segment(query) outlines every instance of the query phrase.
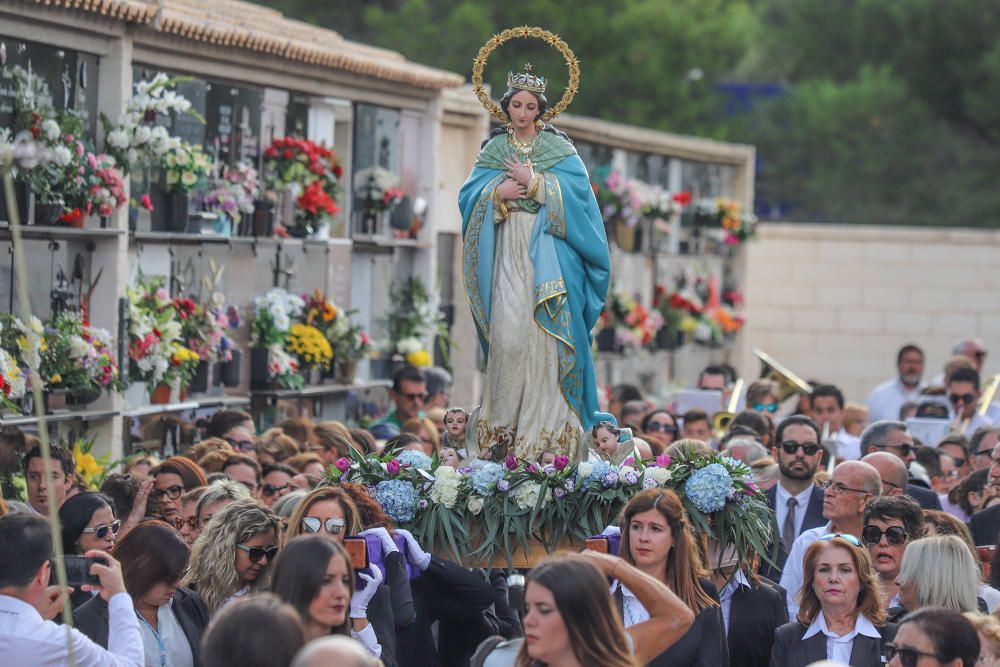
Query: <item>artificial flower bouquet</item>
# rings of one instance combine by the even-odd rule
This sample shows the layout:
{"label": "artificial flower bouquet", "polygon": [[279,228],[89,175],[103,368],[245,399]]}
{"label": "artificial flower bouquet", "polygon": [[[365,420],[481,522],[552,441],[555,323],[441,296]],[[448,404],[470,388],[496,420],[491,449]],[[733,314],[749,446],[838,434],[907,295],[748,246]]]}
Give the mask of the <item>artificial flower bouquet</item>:
{"label": "artificial flower bouquet", "polygon": [[166,279],[161,276],[146,277],[140,274],[134,284],[126,288],[129,310],[128,326],[129,374],[130,382],[144,382],[151,393],[161,384],[169,384],[188,373],[187,365],[192,361],[182,342],[182,323],[175,305],[165,285]]}
{"label": "artificial flower bouquet", "polygon": [[602,214],[609,236],[613,236],[612,231],[616,225],[621,224],[631,228],[636,226],[642,218],[643,210],[643,203],[639,189],[633,181],[624,178],[619,171],[605,167],[594,170],[593,175],[592,187]]}
{"label": "artificial flower bouquet", "polygon": [[350,482],[364,485],[393,521],[412,532],[418,541],[467,564],[491,563],[500,555],[511,565],[520,549],[527,558],[531,543],[541,543],[549,553],[568,540],[580,543],[614,522],[632,496],[648,488],[670,488],[680,496],[696,530],[716,538],[722,545],[734,545],[741,561],[764,552],[770,538],[772,518],[765,496],[753,482],[750,468],[737,460],[719,455],[704,457],[682,455],[673,460],[664,454],[646,463],[629,456],[620,467],[601,460],[571,465],[566,457],[558,456],[545,465],[509,457],[502,463],[480,462],[474,467],[450,468],[420,452],[412,451],[364,456],[352,450],[350,458],[339,459],[326,474],[332,483]]}
{"label": "artificial flower bouquet", "polygon": [[235,167],[226,167],[223,174],[220,178],[215,179],[212,189],[205,193],[202,205],[205,210],[230,220],[234,228],[240,224],[243,216],[253,214],[256,200],[260,197],[260,187],[257,171],[248,162],[241,162]]}
{"label": "artificial flower bouquet", "polygon": [[286,350],[297,358],[301,367],[309,367],[328,368],[332,362],[334,356],[332,347],[323,332],[314,326],[303,323],[295,323],[290,328],[286,344]]}
{"label": "artificial flower bouquet", "polygon": [[303,295],[306,305],[305,323],[318,329],[324,334],[332,349],[334,359],[338,362],[356,362],[366,357],[371,347],[371,340],[361,327],[351,322],[351,317],[356,311],[338,308],[332,301],[328,300],[318,288],[312,295]]}
{"label": "artificial flower bouquet", "polygon": [[663,318],[660,311],[647,309],[635,298],[628,294],[612,290],[609,297],[609,302],[599,318],[599,327],[603,329],[613,328],[615,344],[619,349],[635,349],[651,346],[658,329],[663,325]]}
{"label": "artificial flower bouquet", "polygon": [[387,355],[401,355],[410,364],[416,366],[431,366],[433,357],[424,342],[432,339],[436,336],[447,353],[452,341],[445,321],[440,311],[438,295],[428,290],[419,278],[410,278],[400,285],[394,285],[391,291],[391,302],[388,314],[382,322],[388,335],[388,341],[382,348]]}
{"label": "artificial flower bouquet", "polygon": [[165,172],[165,179],[168,190],[176,192],[188,192],[197,186],[211,174],[213,165],[211,158],[205,153],[201,147],[182,142],[164,153],[161,159],[161,165]]}
{"label": "artificial flower bouquet", "polygon": [[273,200],[277,198],[278,191],[289,191],[295,198],[295,216],[290,231],[305,234],[317,232],[326,225],[330,217],[338,212],[337,200],[340,195],[340,179],[343,175],[343,170],[334,151],[314,142],[290,137],[275,138],[264,152],[264,166],[268,195]]}
{"label": "artificial flower bouquet", "polygon": [[[0,395],[0,407],[14,410],[17,406],[13,402],[23,398],[32,388],[30,378],[34,377],[38,378],[42,389],[46,387],[43,376],[39,374],[42,355],[45,349],[44,328],[40,320],[34,316],[28,325],[12,314],[7,313],[0,315]],[[32,375],[32,369],[37,373]]]}
{"label": "artificial flower bouquet", "polygon": [[377,213],[390,211],[401,202],[405,195],[399,187],[399,179],[393,172],[379,166],[359,170],[355,175],[353,182],[355,195],[361,201],[360,208],[366,211]]}
{"label": "artificial flower bouquet", "polygon": [[253,381],[258,384],[273,382],[284,388],[301,388],[305,381],[299,373],[299,365],[296,359],[286,351],[286,347],[294,319],[300,318],[306,305],[302,298],[281,288],[273,288],[266,294],[254,299],[251,329],[251,345],[255,348],[257,353],[263,353],[266,358],[264,371],[268,378],[257,378]]}
{"label": "artificial flower bouquet", "polygon": [[124,388],[118,365],[112,353],[112,337],[108,331],[90,326],[80,312],[66,311],[57,316],[46,325],[44,333],[45,348],[41,353],[41,374],[50,389],[65,389],[76,401],[85,403],[98,397],[103,390],[119,391]]}
{"label": "artificial flower bouquet", "polygon": [[723,244],[729,246],[737,246],[753,238],[756,230],[757,218],[751,211],[744,211],[738,201],[721,198],[698,199],[690,209],[693,226],[719,230]]}

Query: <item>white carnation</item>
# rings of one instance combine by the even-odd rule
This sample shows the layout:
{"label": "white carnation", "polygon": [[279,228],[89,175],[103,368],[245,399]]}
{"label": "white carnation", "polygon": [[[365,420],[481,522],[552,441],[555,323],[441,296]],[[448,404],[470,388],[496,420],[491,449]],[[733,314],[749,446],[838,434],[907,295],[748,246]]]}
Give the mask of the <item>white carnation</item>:
{"label": "white carnation", "polygon": [[69,164],[72,158],[72,154],[67,146],[59,145],[54,148],[52,152],[52,160],[59,166],[64,167]]}
{"label": "white carnation", "polygon": [[482,498],[477,496],[474,496],[469,499],[467,506],[467,509],[474,515],[479,515],[482,511],[484,506],[484,502]]}
{"label": "white carnation", "polygon": [[58,123],[51,119],[43,122],[42,127],[42,131],[48,141],[53,142],[60,136],[60,129]]}
{"label": "white carnation", "polygon": [[110,132],[107,137],[107,141],[110,146],[117,149],[124,149],[128,147],[129,143],[128,138],[124,132],[116,129]]}

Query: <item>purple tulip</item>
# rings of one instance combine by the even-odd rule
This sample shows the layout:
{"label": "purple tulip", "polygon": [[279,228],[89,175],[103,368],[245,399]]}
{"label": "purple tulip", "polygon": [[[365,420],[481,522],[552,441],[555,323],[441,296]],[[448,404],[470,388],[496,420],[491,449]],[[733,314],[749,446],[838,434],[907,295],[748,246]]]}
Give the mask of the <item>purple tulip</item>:
{"label": "purple tulip", "polygon": [[656,463],[658,467],[664,468],[668,468],[671,463],[671,457],[666,454],[661,454],[656,457]]}
{"label": "purple tulip", "polygon": [[342,472],[346,472],[350,469],[351,465],[351,461],[346,457],[342,457],[337,460],[335,464],[338,470]]}
{"label": "purple tulip", "polygon": [[518,464],[516,458],[513,456],[507,456],[505,460],[505,467],[509,470],[515,470]]}
{"label": "purple tulip", "polygon": [[394,459],[387,462],[387,471],[389,475],[393,476],[397,475],[400,469],[400,464],[398,460]]}
{"label": "purple tulip", "polygon": [[557,455],[554,460],[554,464],[556,469],[560,471],[567,467],[569,460],[567,456]]}

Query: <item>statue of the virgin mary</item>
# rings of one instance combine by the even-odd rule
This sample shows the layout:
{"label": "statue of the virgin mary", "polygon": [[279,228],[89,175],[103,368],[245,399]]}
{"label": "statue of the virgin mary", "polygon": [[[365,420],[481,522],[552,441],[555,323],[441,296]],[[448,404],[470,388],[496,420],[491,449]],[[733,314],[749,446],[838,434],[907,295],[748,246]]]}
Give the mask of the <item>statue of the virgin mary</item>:
{"label": "statue of the virgin mary", "polygon": [[598,407],[590,334],[603,307],[610,277],[610,258],[604,226],[586,168],[567,135],[541,120],[548,106],[545,79],[534,74],[528,65],[525,72],[508,74],[506,93],[499,102],[508,123],[494,130],[482,146],[474,169],[458,195],[463,219],[464,283],[487,363],[483,399],[469,426],[469,454],[497,460],[508,454],[534,461],[549,453],[577,460],[585,452]]}

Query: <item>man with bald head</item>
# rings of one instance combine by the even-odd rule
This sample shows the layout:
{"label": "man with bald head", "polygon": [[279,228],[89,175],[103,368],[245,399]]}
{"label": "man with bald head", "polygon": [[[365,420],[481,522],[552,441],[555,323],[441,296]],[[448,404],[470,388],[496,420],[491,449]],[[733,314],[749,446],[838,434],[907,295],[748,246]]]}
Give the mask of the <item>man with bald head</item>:
{"label": "man with bald head", "polygon": [[345,636],[330,635],[313,640],[304,646],[296,655],[290,667],[327,667],[334,664],[340,667],[374,667],[381,663],[375,660],[358,641]]}
{"label": "man with bald head", "polygon": [[908,472],[905,465],[898,457],[887,452],[874,452],[863,457],[861,461],[869,464],[878,471],[882,482],[882,496],[892,496],[905,495],[908,481]]}
{"label": "man with bald head", "polygon": [[803,558],[808,547],[825,536],[836,533],[850,535],[859,540],[863,524],[863,516],[866,505],[873,499],[880,496],[882,492],[881,478],[878,470],[868,463],[861,461],[845,461],[836,466],[829,480],[824,484],[823,515],[829,523],[804,532],[795,540],[789,552],[779,584],[785,589],[790,618],[795,618],[798,610],[797,598],[803,583]]}
{"label": "man with bald head", "polygon": [[[866,455],[877,452],[888,453],[897,457],[907,468],[911,461],[915,460],[915,447],[911,436],[904,422],[893,420],[882,420],[870,424],[861,434],[860,441],[862,454]],[[918,502],[922,508],[929,509],[941,510],[940,500],[931,489],[920,486],[918,482],[908,475],[905,493]]]}

